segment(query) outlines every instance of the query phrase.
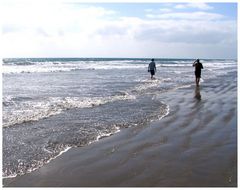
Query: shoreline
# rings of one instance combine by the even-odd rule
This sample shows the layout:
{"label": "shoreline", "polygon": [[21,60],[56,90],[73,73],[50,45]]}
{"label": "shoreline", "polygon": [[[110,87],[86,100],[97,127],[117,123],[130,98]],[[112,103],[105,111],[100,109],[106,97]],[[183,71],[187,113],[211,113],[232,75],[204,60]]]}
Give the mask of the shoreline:
{"label": "shoreline", "polygon": [[158,121],[154,121],[143,126],[136,126],[124,129],[110,137],[104,138],[83,147],[72,148],[39,169],[27,174],[13,178],[7,178],[3,179],[3,183],[4,187],[185,187],[237,187],[237,88],[236,84],[229,80],[222,84],[216,80],[212,80],[202,83],[198,89],[194,85],[177,89],[159,94],[163,102],[170,103],[170,109],[169,114]]}

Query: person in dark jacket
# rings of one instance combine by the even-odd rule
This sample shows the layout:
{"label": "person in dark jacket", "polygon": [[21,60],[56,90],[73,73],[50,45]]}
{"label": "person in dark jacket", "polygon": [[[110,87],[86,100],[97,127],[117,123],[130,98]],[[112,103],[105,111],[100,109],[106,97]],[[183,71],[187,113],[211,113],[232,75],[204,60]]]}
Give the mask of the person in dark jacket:
{"label": "person in dark jacket", "polygon": [[196,85],[199,86],[199,84],[201,76],[201,69],[203,69],[203,65],[202,64],[199,60],[200,59],[198,59],[194,61],[193,66],[194,68],[195,66],[195,76],[196,80],[194,81],[196,81]]}
{"label": "person in dark jacket", "polygon": [[148,72],[152,73],[151,74],[151,79],[153,79],[154,74],[155,76],[156,69],[156,65],[154,61],[154,60],[153,58],[149,64],[148,68]]}

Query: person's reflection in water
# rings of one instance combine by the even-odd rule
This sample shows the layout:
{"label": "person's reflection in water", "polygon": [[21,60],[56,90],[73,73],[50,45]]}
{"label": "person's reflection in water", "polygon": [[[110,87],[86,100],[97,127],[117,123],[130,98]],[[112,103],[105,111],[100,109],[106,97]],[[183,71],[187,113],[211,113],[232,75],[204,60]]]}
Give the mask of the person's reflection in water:
{"label": "person's reflection in water", "polygon": [[195,96],[194,97],[198,100],[200,101],[201,100],[200,87],[198,86],[196,86],[195,91]]}

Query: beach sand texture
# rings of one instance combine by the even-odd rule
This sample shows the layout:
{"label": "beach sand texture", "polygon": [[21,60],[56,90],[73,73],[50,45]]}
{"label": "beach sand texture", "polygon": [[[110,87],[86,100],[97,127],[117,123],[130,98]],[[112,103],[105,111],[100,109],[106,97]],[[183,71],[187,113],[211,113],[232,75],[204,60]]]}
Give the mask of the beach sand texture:
{"label": "beach sand texture", "polygon": [[28,174],[14,178],[4,179],[3,182],[4,186],[15,187],[41,187],[45,186],[52,187],[224,187],[226,186],[237,187],[237,84],[236,80],[232,81],[232,77],[220,79],[219,78],[206,81],[197,89],[195,85],[174,90],[159,94],[170,106],[170,111],[168,115],[159,121],[155,121],[143,126],[137,126],[121,130],[121,132],[84,147],[72,148],[68,151],[38,170]]}

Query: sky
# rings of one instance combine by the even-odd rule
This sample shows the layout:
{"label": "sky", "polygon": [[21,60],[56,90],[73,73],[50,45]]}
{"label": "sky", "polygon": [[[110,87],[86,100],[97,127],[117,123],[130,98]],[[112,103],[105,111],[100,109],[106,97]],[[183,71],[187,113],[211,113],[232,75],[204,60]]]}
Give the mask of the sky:
{"label": "sky", "polygon": [[88,57],[143,58],[210,58],[237,59],[237,3],[228,3],[224,2],[206,3],[207,2],[195,3],[184,2],[178,3],[170,3],[166,2],[162,3],[139,3],[82,3],[75,0],[30,1],[12,0],[2,0],[1,12],[2,24],[2,32],[1,36],[2,40],[3,57]]}

